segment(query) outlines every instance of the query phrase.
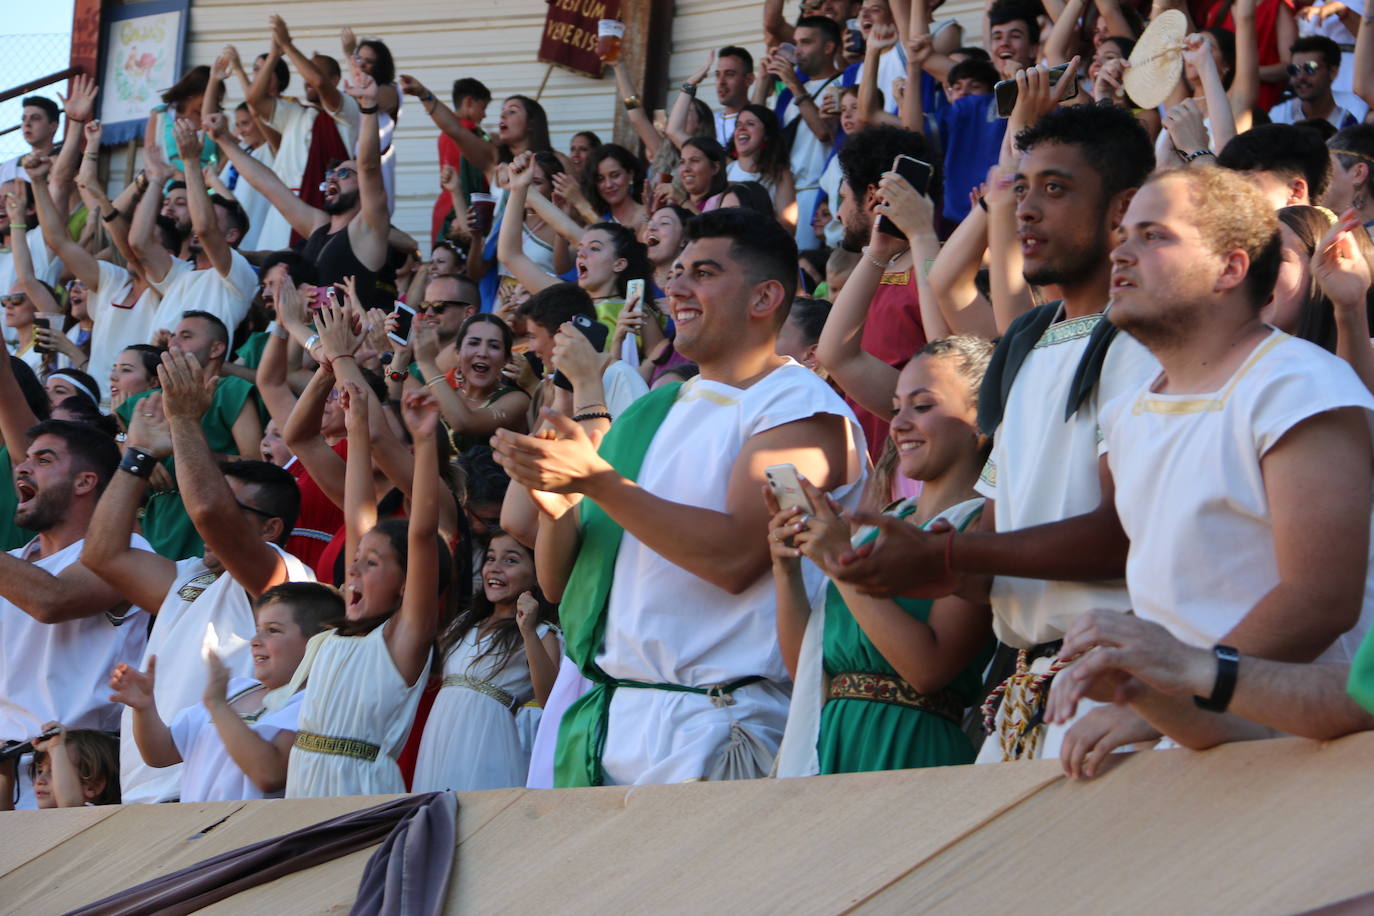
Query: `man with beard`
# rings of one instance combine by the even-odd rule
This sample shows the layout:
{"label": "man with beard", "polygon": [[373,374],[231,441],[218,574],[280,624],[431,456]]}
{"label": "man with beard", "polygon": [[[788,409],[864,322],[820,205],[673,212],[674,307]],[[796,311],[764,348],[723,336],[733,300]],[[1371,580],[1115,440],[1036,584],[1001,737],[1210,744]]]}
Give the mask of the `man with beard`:
{"label": "man with beard", "polygon": [[360,104],[361,128],[357,159],[346,159],[329,169],[322,184],[325,200],[322,210],[310,205],[295,194],[271,170],[252,158],[229,134],[226,121],[220,114],[207,119],[204,126],[246,180],[272,202],[306,241],[302,255],[315,265],[319,284],[329,285],[355,276],[359,298],[365,308],[390,308],[394,299],[378,288],[378,280],[385,267],[390,227],[386,195],[382,177],[375,81],[355,68],[349,91]]}
{"label": "man with beard", "polygon": [[[112,665],[136,660],[144,647],[148,618],[82,563],[80,557],[96,504],[120,461],[118,449],[111,438],[89,424],[49,419],[30,429],[27,456],[15,468],[14,483],[19,499],[14,522],[38,535],[28,544],[0,556],[0,641],[5,657],[0,667],[0,742],[33,738],[45,722],[56,721],[67,727],[116,731],[120,709],[108,701],[105,680]],[[35,808],[32,792],[26,790],[28,766],[20,761],[21,808]],[[147,542],[126,528],[123,544],[146,553]]]}
{"label": "man with beard", "polygon": [[[308,568],[281,548],[296,522],[301,498],[295,481],[287,471],[260,460],[232,461],[219,465],[204,432],[204,420],[215,408],[203,380],[212,376],[188,354],[170,354],[164,360],[164,389],[138,402],[129,420],[126,458],[96,508],[81,560],[110,586],[139,606],[157,610],[139,670],[157,671],[154,686],[158,707],[167,717],[199,701],[207,678],[201,649],[210,646],[235,676],[247,676],[253,666],[249,644],[256,631],[250,602],[269,588],[287,581],[314,581]],[[148,473],[160,459],[175,457],[186,509],[204,541],[204,555],[175,562],[162,555],[131,550],[126,545],[148,487]],[[167,801],[177,798],[180,766],[155,771],[145,765],[132,738],[130,710],[124,710],[120,779],[125,803]],[[220,378],[219,387],[232,380]]]}
{"label": "man with beard", "polygon": [[[864,252],[835,302],[835,318],[845,327],[863,328],[859,349],[893,367],[900,368],[933,336],[945,336],[942,328],[933,335],[928,334],[922,320],[918,283],[924,283],[919,268],[940,251],[932,224],[925,236],[903,240],[873,231],[881,198],[878,185],[898,155],[908,155],[926,162],[935,162],[930,146],[921,134],[890,126],[876,126],[858,132],[848,139],[838,158],[845,178],[841,186],[838,216],[844,228],[843,248]],[[863,428],[872,458],[876,461],[887,438],[888,422],[885,414],[874,413],[849,398]],[[828,370],[839,375],[844,384],[839,354],[824,339],[816,355]]]}
{"label": "man with beard", "polygon": [[[1164,734],[1194,748],[1235,739],[1236,718],[1223,715],[1235,685],[1241,655],[1278,661],[1350,666],[1370,620],[1371,426],[1374,398],[1344,360],[1266,325],[1259,316],[1281,267],[1280,224],[1260,192],[1245,178],[1211,167],[1158,174],[1137,193],[1124,218],[1122,240],[1112,255],[1110,321],[1149,348],[1163,368],[1157,376],[1108,405],[1100,415],[1119,517],[1129,543],[1127,581],[1135,617],[1161,625],[1178,641],[1213,652],[1215,679],[1199,692],[1199,704],[1146,689],[1140,682],[1111,678],[1094,694],[1128,704]],[[1312,267],[1333,295],[1364,301],[1370,274],[1350,233],[1361,230],[1357,218],[1349,218],[1324,240]]]}
{"label": "man with beard", "polygon": [[1273,124],[1293,124],[1307,120],[1324,119],[1339,131],[1360,122],[1352,112],[1337,104],[1332,89],[1341,65],[1341,48],[1336,42],[1325,36],[1314,35],[1300,38],[1291,46],[1291,61],[1288,67],[1290,86],[1293,92],[1292,98],[1270,109],[1269,116]]}
{"label": "man with beard", "polygon": [[766,775],[778,746],[788,710],[788,674],[779,652],[767,530],[769,514],[760,495],[767,466],[787,463],[842,504],[855,505],[863,484],[862,433],[844,403],[812,372],[774,351],[798,278],[796,246],[777,221],[752,211],[730,208],[705,213],[688,223],[686,244],[667,290],[682,354],[700,365],[701,375],[682,386],[664,386],[635,402],[614,424],[599,450],[574,419],[548,411],[553,439],[499,431],[493,441],[498,459],[515,481],[529,488],[542,509],[538,540],[540,569],[565,582],[559,607],[570,656],[593,686],[562,715],[555,766],[557,785],[668,783]]}
{"label": "man with beard", "polygon": [[[168,351],[191,356],[213,376],[220,376],[213,390],[210,408],[202,415],[201,434],[215,455],[254,457],[261,453],[262,427],[251,382],[237,376],[221,375],[220,368],[225,359],[229,343],[228,330],[211,313],[193,310],[185,313],[168,340]],[[203,550],[204,544],[184,504],[186,485],[173,461],[167,458],[163,463],[171,479],[177,481],[177,490],[152,492],[148,498],[141,529],[155,550],[162,556],[177,558],[195,556]],[[115,411],[125,428],[129,427],[155,392],[151,390],[128,399]]]}
{"label": "man with beard", "polygon": [[[246,214],[237,202],[208,192],[203,174],[197,167],[186,171],[183,181],[168,182],[176,174],[161,150],[152,142],[146,147],[144,177],[147,187],[136,205],[129,232],[129,242],[142,264],[148,281],[162,296],[152,327],[155,337],[173,330],[188,307],[212,313],[227,327],[233,330],[246,316],[258,286],[256,272],[236,248],[248,227]],[[185,162],[197,162],[201,145],[191,121],[179,119],[174,135]],[[160,228],[174,231],[182,246],[176,253],[170,252],[163,246]]]}
{"label": "man with beard", "polygon": [[1057,284],[1063,299],[1021,315],[1001,339],[982,386],[978,421],[985,432],[995,434],[993,451],[977,488],[988,500],[979,531],[921,530],[877,516],[862,519],[883,529],[876,548],[855,560],[841,577],[876,593],[934,597],[954,592],[991,601],[998,639],[1017,650],[1016,670],[985,708],[993,731],[980,754],[981,761],[1098,754],[1155,735],[1139,718],[1110,708],[1090,711],[1077,725],[1045,728],[1040,714],[1057,662],[1058,641],[1076,618],[1093,609],[1127,611],[1131,604],[1122,578],[1126,545],[1113,505],[1110,475],[1100,449],[1099,410],[1108,400],[1145,382],[1159,367],[1146,350],[1102,319],[1108,300],[1111,242],[1132,195],[1154,166],[1150,138],[1126,110],[1099,106],[1058,107],[1016,138],[1021,158],[1015,179],[1016,207],[1026,280],[1037,285]]}

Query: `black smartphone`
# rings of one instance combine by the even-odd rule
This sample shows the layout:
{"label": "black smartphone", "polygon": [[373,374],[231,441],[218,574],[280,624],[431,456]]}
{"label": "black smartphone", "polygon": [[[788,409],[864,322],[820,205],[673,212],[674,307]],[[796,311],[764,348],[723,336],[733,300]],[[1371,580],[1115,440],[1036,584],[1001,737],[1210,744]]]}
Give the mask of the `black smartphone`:
{"label": "black smartphone", "polygon": [[[47,330],[51,329],[49,319],[45,318],[35,317],[32,322],[35,329],[41,328]],[[33,346],[34,351],[38,353],[46,353],[51,352],[50,348],[40,343],[35,334],[35,340]]]}
{"label": "black smartphone", "polygon": [[[1004,118],[1009,117],[1015,105],[1018,95],[1018,88],[1015,78],[996,83],[994,87],[998,116]],[[1049,78],[1051,87],[1056,86],[1068,68],[1068,63],[1049,68]],[[1065,96],[1065,100],[1073,98],[1078,94],[1077,80]]]}
{"label": "black smartphone", "polygon": [[[923,195],[928,195],[930,183],[933,175],[933,167],[928,163],[907,155],[898,155],[894,160],[892,169],[917,191]],[[879,216],[879,231],[896,238],[905,239],[905,235],[887,216]]]}
{"label": "black smartphone", "polygon": [[388,332],[388,338],[402,345],[410,344],[412,327],[415,314],[414,310],[403,303],[396,303],[395,310],[396,326],[393,331]]}
{"label": "black smartphone", "polygon": [[860,56],[864,55],[866,48],[866,42],[861,29],[860,21],[855,18],[847,21],[846,26],[848,33],[845,51],[855,55]]}
{"label": "black smartphone", "polygon": [[[609,331],[606,325],[595,319],[582,315],[572,317],[571,322],[591,343],[596,352],[603,352]],[[554,383],[557,387],[571,391],[574,386],[561,371],[556,371],[554,378]]]}

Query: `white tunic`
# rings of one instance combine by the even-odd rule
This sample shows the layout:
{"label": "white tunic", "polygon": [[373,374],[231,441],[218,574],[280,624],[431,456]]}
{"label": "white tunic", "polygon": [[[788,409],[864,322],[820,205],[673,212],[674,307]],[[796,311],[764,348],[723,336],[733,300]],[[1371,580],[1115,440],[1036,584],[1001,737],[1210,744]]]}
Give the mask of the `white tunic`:
{"label": "white tunic", "polygon": [[213,267],[200,270],[191,262],[173,257],[168,271],[162,280],[152,284],[162,298],[154,318],[153,330],[175,330],[186,310],[205,311],[218,317],[231,335],[246,315],[258,287],[257,272],[237,250],[231,250],[231,268],[227,277],[222,277]]}
{"label": "white tunic", "polygon": [[100,261],[98,286],[88,291],[87,310],[92,320],[90,355],[87,370],[99,384],[102,401],[107,407],[109,400],[109,376],[119,353],[131,345],[147,343],[151,337],[153,320],[159,298],[155,290],[148,286],[134,303],[125,305],[133,287],[129,271],[108,262]]}
{"label": "white tunic", "polygon": [[[517,638],[515,649],[505,663],[498,668],[499,654],[478,660],[478,656],[491,649],[492,637],[480,638],[475,627],[449,651],[444,664],[445,681],[432,706],[419,749],[413,784],[413,792],[442,790],[467,791],[524,786],[529,765],[529,750],[521,744],[515,714],[535,695],[523,639]],[[450,677],[470,676],[510,695],[511,705],[503,704],[498,698],[463,685],[449,684]],[[541,639],[551,629],[546,623],[536,630]]]}
{"label": "white tunic", "polygon": [[[198,703],[182,710],[170,725],[173,741],[183,759],[180,802],[188,802],[244,800],[282,797],[280,791],[265,795],[246,775],[229,754],[203,703]],[[282,708],[266,713],[256,721],[248,724],[263,740],[272,741],[282,730],[295,731],[302,694],[297,693]],[[232,678],[228,684],[227,695],[231,698],[260,684],[249,678]]]}
{"label": "white tunic", "polygon": [[[732,595],[664,559],[627,531],[621,542],[608,607],[604,647],[596,662],[615,678],[696,686],[724,683],[752,675],[767,679],[736,691],[733,705],[718,708],[704,695],[649,689],[619,688],[611,703],[609,732],[602,761],[608,781],[619,784],[676,782],[702,778],[737,721],[774,750],[781,739],[790,684],[776,641],[775,595],[771,575],[764,574],[740,595]],[[814,373],[790,360],[746,390],[696,377],[687,383],[650,445],[637,484],[663,500],[725,512],[733,465],[750,437],[819,414],[833,414],[847,420],[850,438],[846,484],[831,493],[842,505],[856,505],[866,473],[863,434],[847,405]]]}
{"label": "white tunic", "polygon": [[413,685],[407,685],[395,665],[384,638],[385,624],[364,636],[346,637],[330,633],[323,641],[309,672],[298,722],[300,732],[335,738],[353,739],[377,745],[381,750],[370,762],[353,757],[292,748],[285,796],[293,798],[404,793],[405,786],[396,758],[405,746],[428,675],[429,661]]}
{"label": "white tunic", "polygon": [[[277,151],[269,163],[273,171],[292,192],[299,195],[303,173],[307,164],[314,122],[317,111],[290,97],[281,97],[276,100],[270,125],[280,132],[281,138]],[[282,213],[269,204],[264,211],[260,227],[255,232],[255,246],[241,245],[245,250],[280,250],[288,247],[292,231],[290,223]]]}
{"label": "white tunic", "polygon": [[[249,220],[249,228],[240,243],[241,249],[249,251],[260,250],[259,240],[262,236],[263,229],[273,208],[268,198],[254,187],[247,179],[241,175],[232,191],[235,198],[243,208]],[[268,144],[264,143],[250,150],[250,157],[271,169],[275,158]],[[227,164],[224,169],[224,174],[233,168],[232,164]]]}
{"label": "white tunic", "polygon": [[[231,677],[247,678],[253,669],[249,643],[257,630],[248,593],[228,575],[211,573],[200,557],[178,561],[174,581],[157,613],[139,666],[146,671],[149,657],[158,656],[154,692],[159,715],[170,724],[181,710],[201,704],[207,673],[204,651],[213,650],[228,668]],[[182,766],[151,768],[144,763],[132,736],[132,711],[125,706],[121,720],[121,786],[123,803],[151,803],[178,798]],[[289,582],[315,582],[311,569],[275,545],[271,545],[285,560]]]}
{"label": "white tunic", "polygon": [[[1052,324],[1024,361],[1012,385],[1000,426],[996,430],[992,455],[976,489],[995,504],[996,530],[1009,531],[1067,519],[1096,509],[1100,501],[1098,413],[1101,406],[1125,391],[1135,390],[1159,370],[1158,362],[1133,338],[1121,332],[1110,346],[1096,389],[1067,423],[1063,418],[1071,384],[1092,330],[1103,316],[1096,314]],[[1078,617],[1092,609],[1129,610],[1131,601],[1122,582],[1064,582],[997,576],[991,586],[995,633],[1002,642],[1021,649],[1058,639]]]}
{"label": "white tunic", "polygon": [[[1196,647],[1216,645],[1279,582],[1271,520],[1260,461],[1293,427],[1313,416],[1343,407],[1359,407],[1374,422],[1374,399],[1347,363],[1314,345],[1273,330],[1221,389],[1211,394],[1155,394],[1151,382],[1111,403],[1101,417],[1115,483],[1117,510],[1130,543],[1127,578],[1135,614],[1165,626],[1177,638]],[[1374,606],[1374,580],[1368,577],[1360,622],[1327,650],[1318,661],[1348,664],[1369,625]]]}

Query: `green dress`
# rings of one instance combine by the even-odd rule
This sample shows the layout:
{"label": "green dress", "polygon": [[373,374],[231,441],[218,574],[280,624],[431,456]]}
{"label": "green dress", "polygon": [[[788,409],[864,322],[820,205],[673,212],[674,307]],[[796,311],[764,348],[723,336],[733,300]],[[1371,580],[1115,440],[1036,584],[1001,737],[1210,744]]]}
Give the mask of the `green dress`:
{"label": "green dress", "polygon": [[[958,723],[933,712],[867,699],[830,698],[822,708],[818,742],[819,767],[822,774],[887,770],[973,763],[976,751]],[[834,583],[827,584],[823,647],[824,668],[828,679],[843,673],[867,673],[897,677],[896,671],[870,641],[849,610]],[[992,641],[946,686],[967,706],[978,701],[981,688],[981,673],[992,653]],[[929,599],[895,599],[901,608],[921,621],[927,620],[932,603]],[[916,509],[914,502],[894,514],[904,518]]]}
{"label": "green dress", "polygon": [[[177,560],[204,555],[204,543],[187,514],[178,491],[150,492],[145,503],[141,525],[143,534],[157,554]],[[238,450],[232,434],[232,428],[246,401],[255,389],[247,380],[233,376],[224,376],[219,379],[210,408],[202,419],[201,424],[211,451],[217,455],[238,455]],[[141,393],[129,399],[115,412],[127,428],[131,420],[134,406],[152,391]],[[162,463],[175,478],[174,461],[169,457]],[[243,457],[259,460],[258,454]]]}

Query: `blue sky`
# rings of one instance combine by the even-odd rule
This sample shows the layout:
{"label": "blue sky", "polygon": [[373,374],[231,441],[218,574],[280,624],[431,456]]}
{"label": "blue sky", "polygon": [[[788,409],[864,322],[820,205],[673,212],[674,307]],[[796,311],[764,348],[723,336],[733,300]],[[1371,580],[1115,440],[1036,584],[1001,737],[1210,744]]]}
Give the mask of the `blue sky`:
{"label": "blue sky", "polygon": [[[5,4],[5,15],[0,20],[0,88],[7,88],[65,67],[67,62],[66,53],[47,46],[47,55],[28,53],[35,45],[15,36],[60,33],[69,33],[73,6],[72,0],[47,0],[25,3],[14,0]],[[9,159],[27,149],[17,131],[0,137],[0,158]],[[0,104],[0,129],[19,123],[20,109],[17,101]],[[56,98],[54,90],[65,86],[43,90],[43,94]]]}

